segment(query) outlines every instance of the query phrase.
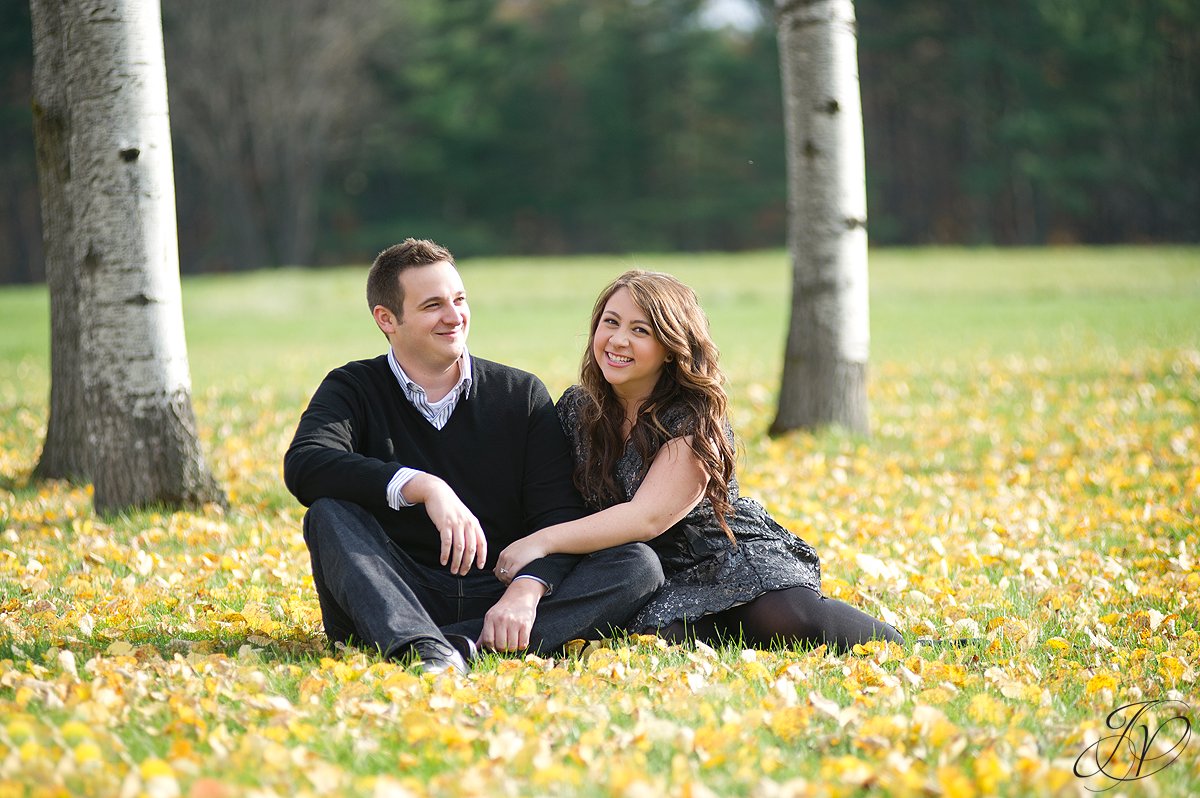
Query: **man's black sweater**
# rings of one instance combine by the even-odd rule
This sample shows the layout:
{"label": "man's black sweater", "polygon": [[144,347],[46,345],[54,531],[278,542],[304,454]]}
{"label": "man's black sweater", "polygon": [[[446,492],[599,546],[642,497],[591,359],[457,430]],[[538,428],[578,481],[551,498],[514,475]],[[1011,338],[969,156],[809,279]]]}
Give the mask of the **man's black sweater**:
{"label": "man's black sweater", "polygon": [[[391,539],[418,562],[432,568],[446,568],[439,563],[440,538],[423,505],[392,510],[386,500],[386,487],[402,465],[442,477],[479,520],[488,541],[487,571],[494,568],[498,554],[511,542],[541,528],[585,515],[584,505],[571,481],[572,461],[556,412],[544,384],[533,374],[472,356],[472,385],[441,430],[436,429],[408,402],[384,355],[372,359],[352,362],[329,373],[313,395],[283,461],[286,487],[307,507],[320,498],[343,499],[363,506],[376,517]],[[554,587],[579,558],[556,554],[529,564],[521,573],[536,576]]]}

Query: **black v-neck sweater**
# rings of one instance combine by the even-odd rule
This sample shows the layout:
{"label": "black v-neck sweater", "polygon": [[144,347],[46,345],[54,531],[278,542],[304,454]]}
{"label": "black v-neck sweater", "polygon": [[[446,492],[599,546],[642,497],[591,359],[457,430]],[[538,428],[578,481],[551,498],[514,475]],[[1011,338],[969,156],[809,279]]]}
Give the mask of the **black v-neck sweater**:
{"label": "black v-neck sweater", "polygon": [[[472,356],[472,386],[441,430],[436,429],[406,399],[384,355],[372,359],[352,362],[329,373],[313,395],[283,461],[286,487],[307,507],[323,496],[361,504],[377,518],[391,539],[418,562],[439,569],[440,537],[422,505],[392,511],[386,500],[386,487],[402,465],[442,477],[480,521],[488,542],[487,570],[494,568],[498,555],[510,542],[546,526],[580,517],[586,512],[571,479],[573,464],[553,403],[543,383],[530,373]],[[535,575],[554,587],[579,558],[557,555],[530,564],[521,573]]]}

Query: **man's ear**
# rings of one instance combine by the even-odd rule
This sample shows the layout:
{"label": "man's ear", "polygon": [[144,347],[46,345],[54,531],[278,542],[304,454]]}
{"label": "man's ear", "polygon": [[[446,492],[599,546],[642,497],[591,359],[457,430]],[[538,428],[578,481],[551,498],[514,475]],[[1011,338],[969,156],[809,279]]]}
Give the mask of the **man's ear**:
{"label": "man's ear", "polygon": [[379,329],[386,335],[393,333],[399,322],[391,311],[383,305],[377,305],[372,309],[373,316]]}

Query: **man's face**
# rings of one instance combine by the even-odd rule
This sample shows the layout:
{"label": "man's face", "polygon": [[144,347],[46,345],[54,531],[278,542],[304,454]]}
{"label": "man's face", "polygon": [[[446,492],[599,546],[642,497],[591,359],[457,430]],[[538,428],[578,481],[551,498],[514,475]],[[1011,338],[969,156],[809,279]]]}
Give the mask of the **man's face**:
{"label": "man's face", "polygon": [[437,371],[449,368],[465,352],[469,323],[469,310],[465,289],[456,268],[446,261],[405,270],[399,277],[404,296],[403,313],[388,337],[402,365]]}

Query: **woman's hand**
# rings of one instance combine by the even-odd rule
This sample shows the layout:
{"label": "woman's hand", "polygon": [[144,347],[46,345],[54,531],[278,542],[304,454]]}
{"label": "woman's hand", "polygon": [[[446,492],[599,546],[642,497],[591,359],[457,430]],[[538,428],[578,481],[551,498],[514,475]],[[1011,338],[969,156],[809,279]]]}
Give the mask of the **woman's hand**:
{"label": "woman's hand", "polygon": [[521,569],[533,561],[549,554],[542,542],[539,533],[535,533],[524,538],[519,539],[508,546],[500,553],[494,573],[499,581],[506,584],[511,583],[513,578],[519,574]]}
{"label": "woman's hand", "polygon": [[481,647],[498,651],[516,651],[529,647],[531,629],[536,617],[537,606],[546,589],[542,583],[533,579],[522,579],[510,585],[498,602],[485,615],[483,628],[478,642]]}

